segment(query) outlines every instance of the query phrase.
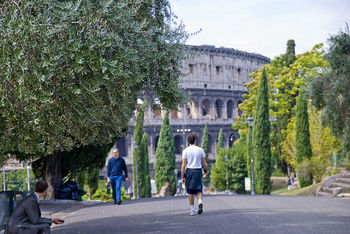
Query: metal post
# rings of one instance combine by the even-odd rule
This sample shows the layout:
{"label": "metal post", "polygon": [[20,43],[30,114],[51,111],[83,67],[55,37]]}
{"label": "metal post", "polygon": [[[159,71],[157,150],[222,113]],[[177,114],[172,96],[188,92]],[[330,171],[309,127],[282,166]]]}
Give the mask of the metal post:
{"label": "metal post", "polygon": [[3,188],[5,192],[6,190],[6,175],[5,166],[3,166]]}
{"label": "metal post", "polygon": [[27,162],[27,184],[28,182],[27,186],[28,184],[28,189],[26,190],[30,191],[30,175],[29,171],[30,167],[29,162]]}
{"label": "metal post", "polygon": [[137,199],[139,199],[139,189],[138,176],[137,161],[137,156],[136,152],[137,146],[137,142],[134,142],[134,147],[135,161],[136,179],[137,195]]}
{"label": "metal post", "polygon": [[225,155],[226,169],[226,192],[228,195],[228,157],[229,156]]}
{"label": "metal post", "polygon": [[251,154],[251,164],[252,180],[252,193],[250,194],[255,195],[255,188],[254,173],[254,166],[253,157],[252,142],[252,126],[250,126],[250,138]]}

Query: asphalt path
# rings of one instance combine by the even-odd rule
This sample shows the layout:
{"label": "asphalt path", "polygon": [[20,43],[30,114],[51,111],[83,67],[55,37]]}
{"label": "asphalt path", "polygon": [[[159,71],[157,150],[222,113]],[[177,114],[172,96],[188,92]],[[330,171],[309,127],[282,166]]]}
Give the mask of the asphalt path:
{"label": "asphalt path", "polygon": [[189,216],[190,211],[187,197],[175,197],[132,200],[125,201],[120,206],[109,203],[96,205],[79,209],[73,209],[69,212],[58,212],[53,215],[65,219],[65,224],[52,226],[52,233],[56,234],[67,233],[191,233],[241,233],[278,234],[285,233],[296,234],[300,233],[331,234],[341,234],[350,233],[350,199],[292,196],[251,196],[247,195],[215,196],[204,196],[204,211],[202,215]]}

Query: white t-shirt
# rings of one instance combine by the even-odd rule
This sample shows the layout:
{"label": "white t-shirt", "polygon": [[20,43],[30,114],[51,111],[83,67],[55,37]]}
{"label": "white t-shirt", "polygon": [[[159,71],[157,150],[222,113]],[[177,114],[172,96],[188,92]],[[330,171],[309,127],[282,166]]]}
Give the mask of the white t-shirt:
{"label": "white t-shirt", "polygon": [[187,161],[187,168],[193,169],[197,169],[202,168],[202,164],[201,159],[205,157],[205,154],[203,149],[199,147],[194,145],[190,145],[190,146],[183,150],[182,154],[182,158],[185,159],[186,157]]}

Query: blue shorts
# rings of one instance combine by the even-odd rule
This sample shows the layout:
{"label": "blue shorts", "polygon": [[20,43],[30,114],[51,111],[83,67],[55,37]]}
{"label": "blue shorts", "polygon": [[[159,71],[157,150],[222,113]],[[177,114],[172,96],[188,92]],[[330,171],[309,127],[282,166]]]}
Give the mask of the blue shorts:
{"label": "blue shorts", "polygon": [[193,195],[194,195],[198,193],[203,193],[202,190],[203,189],[190,189],[186,188],[187,193]]}
{"label": "blue shorts", "polygon": [[187,168],[184,176],[186,181],[186,190],[188,194],[192,194],[203,193],[202,190],[202,169],[193,169]]}

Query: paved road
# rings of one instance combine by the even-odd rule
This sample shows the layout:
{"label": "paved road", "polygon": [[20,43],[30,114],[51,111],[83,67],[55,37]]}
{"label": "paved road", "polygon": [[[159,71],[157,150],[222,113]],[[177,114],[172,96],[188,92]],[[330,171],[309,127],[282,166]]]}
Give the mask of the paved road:
{"label": "paved road", "polygon": [[120,206],[110,204],[101,204],[69,212],[59,212],[55,214],[67,221],[62,225],[55,225],[52,229],[53,234],[70,233],[188,233],[241,233],[278,234],[285,233],[296,234],[300,233],[331,234],[341,234],[350,233],[350,199],[340,199],[292,196],[257,196],[205,196],[204,201],[204,213],[193,217],[189,216],[188,200],[184,197],[142,199],[135,201],[126,201]]}

